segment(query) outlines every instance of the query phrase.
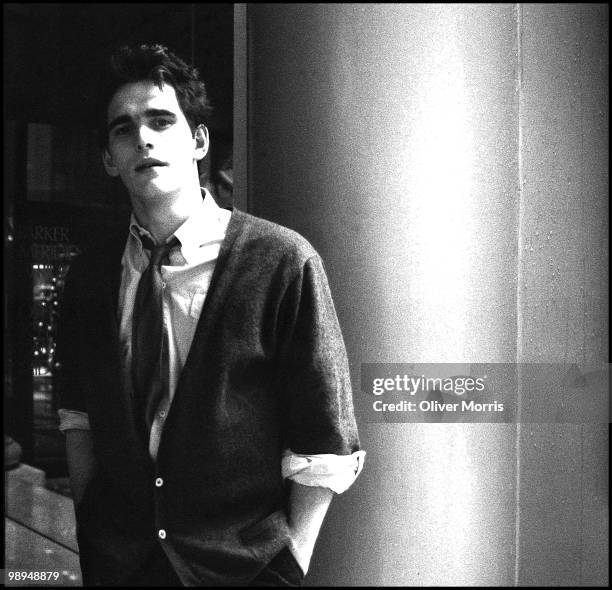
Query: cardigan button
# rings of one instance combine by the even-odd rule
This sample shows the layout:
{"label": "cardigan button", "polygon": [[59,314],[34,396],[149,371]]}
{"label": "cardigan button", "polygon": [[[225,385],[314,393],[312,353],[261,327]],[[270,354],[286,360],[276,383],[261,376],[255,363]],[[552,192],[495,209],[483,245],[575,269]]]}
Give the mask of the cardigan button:
{"label": "cardigan button", "polygon": [[155,481],[156,488],[157,487],[162,487],[163,485],[163,479],[161,478],[157,478]]}
{"label": "cardigan button", "polygon": [[158,534],[159,538],[163,540],[164,539],[166,538],[166,531],[164,529],[160,529],[158,532]]}

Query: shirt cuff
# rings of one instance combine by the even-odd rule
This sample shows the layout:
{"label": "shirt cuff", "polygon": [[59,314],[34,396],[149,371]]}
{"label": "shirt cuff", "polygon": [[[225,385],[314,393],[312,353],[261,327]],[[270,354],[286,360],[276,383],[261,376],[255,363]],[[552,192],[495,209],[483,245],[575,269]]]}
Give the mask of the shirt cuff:
{"label": "shirt cuff", "polygon": [[85,430],[90,430],[89,418],[87,413],[75,410],[59,409],[58,413],[60,421],[59,428],[61,432],[72,429]]}
{"label": "shirt cuff", "polygon": [[361,450],[349,455],[321,454],[313,455],[306,455],[293,453],[290,448],[283,452],[281,464],[282,476],[303,485],[329,488],[339,494],[345,491],[353,484],[363,467],[366,452]]}

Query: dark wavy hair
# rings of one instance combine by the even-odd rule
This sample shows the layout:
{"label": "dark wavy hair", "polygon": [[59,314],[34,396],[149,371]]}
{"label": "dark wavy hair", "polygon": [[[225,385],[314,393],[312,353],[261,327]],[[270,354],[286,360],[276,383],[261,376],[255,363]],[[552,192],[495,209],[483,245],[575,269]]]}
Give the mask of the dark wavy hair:
{"label": "dark wavy hair", "polygon": [[108,142],[107,121],[107,108],[115,93],[123,84],[148,80],[153,82],[160,88],[166,83],[175,89],[179,105],[192,131],[200,124],[206,124],[212,111],[204,82],[199,79],[199,71],[194,67],[189,65],[165,47],[159,44],[149,45],[130,46],[119,47],[111,56],[108,65],[108,69],[102,77],[102,87],[98,98],[99,102],[98,113],[99,118],[98,125],[99,140],[102,148],[106,147]]}

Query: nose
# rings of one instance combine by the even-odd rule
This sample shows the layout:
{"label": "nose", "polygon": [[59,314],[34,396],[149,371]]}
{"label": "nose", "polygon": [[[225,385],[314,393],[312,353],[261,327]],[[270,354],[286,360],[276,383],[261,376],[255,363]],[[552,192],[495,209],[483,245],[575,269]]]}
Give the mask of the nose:
{"label": "nose", "polygon": [[141,125],[138,131],[137,140],[137,147],[139,151],[143,151],[145,149],[153,149],[153,144],[152,133],[150,129],[145,125]]}

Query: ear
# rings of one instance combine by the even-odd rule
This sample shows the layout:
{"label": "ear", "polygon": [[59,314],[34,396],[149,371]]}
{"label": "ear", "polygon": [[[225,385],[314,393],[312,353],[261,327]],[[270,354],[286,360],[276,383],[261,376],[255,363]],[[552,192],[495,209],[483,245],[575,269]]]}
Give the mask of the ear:
{"label": "ear", "polygon": [[115,177],[119,176],[119,171],[115,166],[112,158],[107,148],[104,148],[102,156],[103,163],[106,171],[110,176]]}
{"label": "ear", "polygon": [[203,125],[199,125],[194,132],[195,146],[194,158],[197,160],[200,160],[205,157],[208,151],[209,147],[209,133],[207,127]]}

